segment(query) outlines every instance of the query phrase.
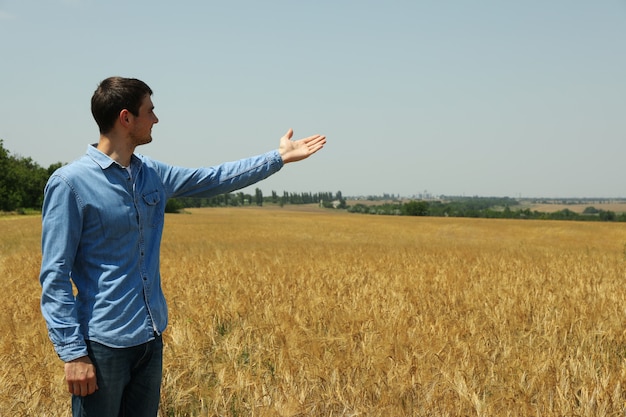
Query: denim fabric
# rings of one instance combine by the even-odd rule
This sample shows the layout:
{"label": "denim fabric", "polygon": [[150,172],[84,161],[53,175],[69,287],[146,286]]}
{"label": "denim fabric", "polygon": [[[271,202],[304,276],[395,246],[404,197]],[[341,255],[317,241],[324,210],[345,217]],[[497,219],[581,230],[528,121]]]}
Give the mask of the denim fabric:
{"label": "denim fabric", "polygon": [[89,355],[96,368],[98,390],[92,394],[84,397],[72,396],[72,407],[73,417],[156,417],[158,412],[162,371],[162,358],[163,346],[161,337],[157,336],[154,340],[145,344],[129,348],[111,348],[95,342],[87,342]]}
{"label": "denim fabric", "polygon": [[[283,162],[277,151],[209,168],[190,169],[167,165],[141,155],[132,155],[131,173],[91,145],[80,159],[57,170],[50,178],[45,188],[42,215],[42,262],[40,276],[42,288],[41,309],[47,324],[49,336],[59,357],[65,362],[87,355],[86,339],[116,348],[136,346],[148,342],[167,327],[167,306],[162,292],[159,259],[166,201],[171,197],[186,196],[209,197],[248,186],[269,176],[282,168]],[[74,296],[72,282],[78,291]]]}

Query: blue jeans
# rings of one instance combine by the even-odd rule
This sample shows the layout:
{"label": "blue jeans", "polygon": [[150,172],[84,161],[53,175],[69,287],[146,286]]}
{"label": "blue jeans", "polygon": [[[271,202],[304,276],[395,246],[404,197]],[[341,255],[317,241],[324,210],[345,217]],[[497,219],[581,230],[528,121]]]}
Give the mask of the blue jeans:
{"label": "blue jeans", "polygon": [[156,336],[155,340],[135,347],[121,349],[108,347],[92,341],[87,341],[89,356],[95,366],[98,388],[95,393],[84,397],[72,396],[72,411],[74,417],[156,417],[158,412],[162,374],[162,359],[163,345],[161,336]]}

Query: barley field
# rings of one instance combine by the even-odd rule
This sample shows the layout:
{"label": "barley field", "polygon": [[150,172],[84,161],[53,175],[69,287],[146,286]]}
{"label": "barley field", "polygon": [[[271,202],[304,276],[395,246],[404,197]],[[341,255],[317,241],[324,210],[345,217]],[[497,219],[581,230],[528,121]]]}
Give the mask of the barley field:
{"label": "barley field", "polygon": [[[624,333],[625,304],[626,224],[610,223],[367,216],[325,210],[265,208],[190,209],[187,214],[167,215],[162,251],[162,273],[170,310],[170,326],[164,335],[165,355],[160,416],[624,416],[626,405],[626,337]],[[0,217],[0,282],[5,295],[0,305],[0,416],[69,416],[69,399],[63,379],[63,365],[55,355],[39,311],[40,218],[36,216]]]}

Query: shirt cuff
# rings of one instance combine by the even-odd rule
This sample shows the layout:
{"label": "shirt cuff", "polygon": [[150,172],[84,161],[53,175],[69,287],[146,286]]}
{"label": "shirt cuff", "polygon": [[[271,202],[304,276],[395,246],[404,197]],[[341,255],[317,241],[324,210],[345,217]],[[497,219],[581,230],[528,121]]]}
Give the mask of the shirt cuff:
{"label": "shirt cuff", "polygon": [[88,356],[88,352],[86,344],[77,342],[62,346],[55,346],[55,350],[60,359],[64,362],[69,362],[82,357]]}

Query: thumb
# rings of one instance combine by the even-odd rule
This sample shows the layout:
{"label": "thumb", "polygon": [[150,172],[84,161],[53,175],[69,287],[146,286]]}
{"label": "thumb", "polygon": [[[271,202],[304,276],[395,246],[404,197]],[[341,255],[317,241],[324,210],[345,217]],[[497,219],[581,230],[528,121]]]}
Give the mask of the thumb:
{"label": "thumb", "polygon": [[290,140],[293,135],[293,130],[290,128],[284,136],[285,137]]}

